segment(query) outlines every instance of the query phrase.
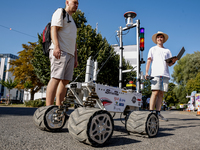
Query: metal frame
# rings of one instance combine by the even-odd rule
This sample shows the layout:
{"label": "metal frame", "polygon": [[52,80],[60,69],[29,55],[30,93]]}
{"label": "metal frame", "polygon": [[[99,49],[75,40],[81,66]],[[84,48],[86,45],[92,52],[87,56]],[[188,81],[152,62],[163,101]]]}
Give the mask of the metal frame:
{"label": "metal frame", "polygon": [[119,34],[118,33],[120,45],[120,55],[119,70],[119,88],[122,88],[122,73],[129,72],[133,70],[122,71],[122,67],[123,53],[123,48],[124,50],[123,45],[122,36],[122,32],[130,29],[136,27],[136,37],[137,53],[137,64],[136,68],[137,66],[136,72],[137,70],[137,78],[136,82],[137,90],[138,94],[140,91],[140,56],[139,41],[139,36],[140,24],[140,20],[136,20],[136,23],[133,24],[125,27],[123,29],[120,25],[119,30],[120,31],[117,31]]}

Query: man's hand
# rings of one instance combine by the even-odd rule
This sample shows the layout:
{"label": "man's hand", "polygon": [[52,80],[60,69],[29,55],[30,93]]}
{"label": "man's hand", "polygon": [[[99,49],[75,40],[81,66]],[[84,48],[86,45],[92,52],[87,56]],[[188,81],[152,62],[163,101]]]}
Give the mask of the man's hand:
{"label": "man's hand", "polygon": [[172,58],[172,62],[167,64],[169,65],[170,66],[171,66],[175,64],[175,62],[179,59],[176,57],[174,58]]}
{"label": "man's hand", "polygon": [[75,61],[74,64],[74,68],[77,68],[78,64],[78,61]]}
{"label": "man's hand", "polygon": [[147,76],[149,76],[148,73],[146,73],[145,78],[145,80],[147,80]]}
{"label": "man's hand", "polygon": [[59,47],[54,47],[53,53],[53,57],[54,55],[56,59],[60,59],[61,53],[61,49],[60,51]]}

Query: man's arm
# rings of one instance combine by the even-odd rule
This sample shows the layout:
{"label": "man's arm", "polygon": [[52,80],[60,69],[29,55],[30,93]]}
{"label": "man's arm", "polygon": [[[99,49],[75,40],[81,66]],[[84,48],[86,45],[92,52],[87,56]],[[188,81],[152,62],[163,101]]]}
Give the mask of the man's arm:
{"label": "man's arm", "polygon": [[56,26],[52,26],[51,29],[51,38],[54,45],[53,56],[55,56],[56,59],[60,59],[61,51],[59,46],[58,37],[58,31],[60,27]]}
{"label": "man's arm", "polygon": [[148,75],[149,70],[151,62],[151,58],[148,58],[146,66],[146,69],[145,80]]}

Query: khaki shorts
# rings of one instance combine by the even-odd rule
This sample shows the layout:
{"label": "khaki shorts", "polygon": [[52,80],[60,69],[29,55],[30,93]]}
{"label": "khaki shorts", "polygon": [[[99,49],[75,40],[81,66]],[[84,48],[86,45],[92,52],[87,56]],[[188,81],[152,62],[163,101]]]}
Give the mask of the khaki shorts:
{"label": "khaki shorts", "polygon": [[153,77],[155,78],[151,80],[151,90],[158,90],[166,92],[168,91],[169,78],[161,76],[156,76],[158,77]]}
{"label": "khaki shorts", "polygon": [[71,55],[66,52],[62,51],[61,50],[61,55],[60,59],[56,59],[54,55],[53,57],[53,50],[50,50],[49,57],[51,65],[51,78],[54,78],[63,80],[67,80],[71,81],[73,76],[74,64],[74,56]]}

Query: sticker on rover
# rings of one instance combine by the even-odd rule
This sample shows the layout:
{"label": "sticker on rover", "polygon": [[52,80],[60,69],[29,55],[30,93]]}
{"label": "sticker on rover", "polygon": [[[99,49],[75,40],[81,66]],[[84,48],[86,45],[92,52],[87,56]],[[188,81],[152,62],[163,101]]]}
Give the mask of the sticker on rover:
{"label": "sticker on rover", "polygon": [[121,108],[114,106],[114,110],[117,111],[121,111]]}
{"label": "sticker on rover", "polygon": [[134,103],[136,103],[137,100],[135,96],[133,96],[132,101]]}
{"label": "sticker on rover", "polygon": [[106,89],[105,93],[108,94],[110,94],[118,96],[119,95],[118,91],[117,91],[113,89]]}
{"label": "sticker on rover", "polygon": [[122,90],[123,93],[127,93],[127,91]]}
{"label": "sticker on rover", "polygon": [[124,103],[119,103],[119,106],[124,106]]}
{"label": "sticker on rover", "polygon": [[119,101],[121,102],[125,102],[125,99],[120,98]]}
{"label": "sticker on rover", "polygon": [[109,99],[105,97],[104,97],[100,98],[100,99],[103,104],[103,106],[107,106],[113,103],[112,102],[110,99]]}

